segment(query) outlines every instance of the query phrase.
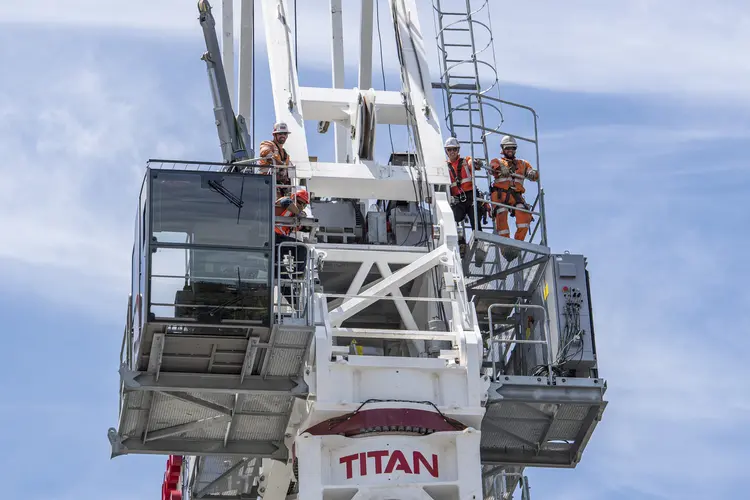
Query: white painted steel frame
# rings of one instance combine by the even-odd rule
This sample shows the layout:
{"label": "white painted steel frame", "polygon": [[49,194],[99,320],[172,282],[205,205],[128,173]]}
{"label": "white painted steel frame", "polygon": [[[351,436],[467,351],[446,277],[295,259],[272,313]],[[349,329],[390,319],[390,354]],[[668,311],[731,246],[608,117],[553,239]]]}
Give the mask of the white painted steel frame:
{"label": "white painted steel frame", "polygon": [[222,61],[228,86],[230,90],[230,100],[233,109],[237,109],[236,106],[235,62],[234,57],[235,53],[234,46],[234,0],[222,0]]}
{"label": "white painted steel frame", "polygon": [[[255,4],[255,0],[242,0],[241,5],[240,39],[239,44],[239,100],[238,113],[249,120],[251,116],[253,107],[252,98],[254,90],[253,88],[254,70],[254,42]],[[252,148],[252,145],[247,145],[248,148]],[[255,137],[250,138],[254,141]]]}

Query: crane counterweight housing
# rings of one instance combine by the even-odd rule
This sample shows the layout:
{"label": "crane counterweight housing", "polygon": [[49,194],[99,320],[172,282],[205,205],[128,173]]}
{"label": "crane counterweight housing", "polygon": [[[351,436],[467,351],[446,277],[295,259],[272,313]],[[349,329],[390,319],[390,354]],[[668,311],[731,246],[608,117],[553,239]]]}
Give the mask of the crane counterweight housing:
{"label": "crane counterweight housing", "polygon": [[[130,454],[168,455],[162,499],[366,500],[371,499],[530,499],[527,467],[575,468],[605,408],[606,381],[599,377],[589,275],[584,255],[554,253],[547,239],[543,189],[532,181],[523,204],[508,206],[495,196],[490,168],[470,172],[476,190],[468,203],[474,222],[507,210],[531,214],[527,237],[518,239],[456,220],[454,206],[468,198],[455,194],[445,156],[445,139],[452,136],[475,164],[489,166],[501,137],[514,137],[521,151],[534,151],[533,167],[539,172],[537,117],[533,108],[494,97],[498,79],[491,60],[493,43],[487,0],[444,9],[445,0],[434,0],[441,78],[431,83],[416,0],[387,0],[401,69],[400,90],[372,90],[372,65],[375,1],[362,0],[359,88],[343,89],[342,0],[330,0],[333,77],[332,88],[302,87],[298,81],[292,13],[288,0],[243,0],[240,15],[239,115],[232,110],[233,44],[220,47],[210,2],[201,0],[197,8],[206,43],[206,61],[223,162],[151,159],[147,165],[135,219],[131,286],[120,360],[120,408],[118,424],[107,432],[113,457]],[[276,123],[285,123],[290,134],[283,146],[291,161],[254,157],[251,86],[255,18],[264,23]],[[375,152],[377,124],[401,125],[413,139],[409,151],[394,151],[384,164]],[[321,133],[334,128],[335,161],[309,157],[305,121],[318,122]],[[528,115],[534,132],[518,131],[501,113],[509,109]],[[223,41],[234,39],[232,0],[223,0]],[[445,98],[444,126],[438,116],[434,89]],[[311,202],[285,201],[284,192],[308,194]]]}

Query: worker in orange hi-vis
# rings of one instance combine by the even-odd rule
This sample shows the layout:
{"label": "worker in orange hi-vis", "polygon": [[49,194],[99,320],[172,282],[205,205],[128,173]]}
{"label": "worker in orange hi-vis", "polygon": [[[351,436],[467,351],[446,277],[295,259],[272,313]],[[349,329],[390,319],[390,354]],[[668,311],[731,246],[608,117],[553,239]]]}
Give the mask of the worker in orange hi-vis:
{"label": "worker in orange hi-vis", "polygon": [[[514,207],[529,210],[530,206],[526,202],[523,196],[525,189],[523,184],[525,179],[535,182],[539,180],[538,171],[534,170],[528,161],[516,158],[517,144],[514,138],[506,135],[501,141],[501,146],[503,157],[499,159],[492,159],[490,163],[494,178],[491,198],[493,202],[500,203]],[[516,225],[515,240],[524,240],[529,231],[530,224],[533,219],[531,214],[525,211],[510,209],[511,215],[516,218]],[[508,223],[509,208],[500,206],[494,206],[496,232],[501,236],[510,237],[510,231]]]}
{"label": "worker in orange hi-vis", "polygon": [[[460,157],[460,144],[455,137],[449,137],[444,145],[450,178],[450,205],[456,223],[462,223],[468,215],[472,231],[477,230],[481,231],[481,223],[475,220],[474,206],[476,190],[474,185],[472,172],[481,168],[481,161],[473,160],[470,156]],[[466,243],[462,232],[459,236],[459,247],[462,257],[466,249]]]}
{"label": "worker in orange hi-vis", "polygon": [[[276,200],[275,209],[275,215],[278,217],[305,217],[304,210],[310,203],[309,193],[305,189],[300,189],[290,196],[281,197]],[[278,238],[280,236],[289,238],[290,233],[297,228],[281,225],[275,225],[275,231]]]}
{"label": "worker in orange hi-vis", "polygon": [[279,122],[274,125],[273,132],[273,140],[266,140],[261,142],[259,154],[261,158],[258,162],[261,167],[260,172],[264,174],[269,174],[275,170],[276,174],[277,196],[281,197],[289,195],[292,189],[289,173],[289,169],[291,162],[289,155],[283,147],[288,138],[289,132],[287,124],[283,122]]}
{"label": "worker in orange hi-vis", "polygon": [[[279,277],[279,268],[275,264],[273,272],[276,277],[287,281],[291,279],[298,279],[303,275],[307,259],[307,248],[298,240],[289,234],[293,231],[301,230],[301,227],[293,227],[288,224],[277,223],[275,227],[275,259],[281,259],[281,272]],[[304,210],[310,203],[309,193],[305,189],[300,189],[291,195],[282,197],[275,201],[275,217],[294,217],[301,218],[306,217]],[[291,289],[288,283],[283,287],[282,293],[287,297]],[[283,255],[290,255],[292,262],[287,265],[283,264]],[[283,246],[280,254],[279,245],[284,242],[292,244]]]}

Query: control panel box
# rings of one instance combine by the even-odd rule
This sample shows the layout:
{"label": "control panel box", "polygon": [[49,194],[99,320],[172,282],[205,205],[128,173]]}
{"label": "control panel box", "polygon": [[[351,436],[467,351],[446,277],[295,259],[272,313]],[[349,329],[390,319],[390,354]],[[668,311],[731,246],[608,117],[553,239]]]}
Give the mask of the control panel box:
{"label": "control panel box", "polygon": [[[546,331],[551,340],[552,364],[555,375],[569,377],[598,378],[595,341],[589,285],[589,280],[585,256],[567,254],[551,255],[546,265],[543,278],[533,293],[531,303],[545,308],[550,322],[545,329],[543,312],[538,309],[528,309],[509,318],[513,324],[507,336],[522,339],[544,340]],[[546,372],[548,361],[547,347],[542,344],[516,344],[511,348],[505,364],[505,373],[517,375],[539,375]]]}
{"label": "control panel box", "polygon": [[589,280],[585,256],[566,253],[552,256],[545,273],[545,277],[540,286],[539,298],[545,306],[550,317],[549,334],[551,339],[553,363],[564,375],[576,377],[598,377],[596,370],[597,366],[595,342],[589,284]]}

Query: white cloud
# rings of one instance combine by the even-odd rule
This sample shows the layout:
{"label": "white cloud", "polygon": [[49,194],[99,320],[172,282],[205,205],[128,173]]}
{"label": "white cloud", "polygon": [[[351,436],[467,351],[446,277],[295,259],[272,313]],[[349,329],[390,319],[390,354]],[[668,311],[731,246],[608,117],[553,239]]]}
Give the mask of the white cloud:
{"label": "white cloud", "polygon": [[[750,92],[745,84],[750,78],[750,63],[743,50],[750,42],[750,8],[745,2],[726,0],[692,5],[687,9],[681,0],[646,0],[604,3],[593,0],[537,0],[509,5],[491,5],[500,77],[503,82],[567,91],[641,93],[695,100],[747,105],[750,101]],[[137,0],[114,5],[93,0],[72,0],[64,3],[51,0],[30,0],[23,2],[4,2],[0,7],[0,22],[17,22],[145,29],[200,37],[195,2],[174,0],[155,2]],[[327,0],[299,1],[301,52],[305,61],[322,68],[329,68],[329,36],[321,36],[320,27],[329,25]],[[348,62],[354,65],[358,56],[359,2],[345,2],[344,12]],[[431,1],[420,2],[420,20],[428,46],[433,73],[437,73]],[[387,2],[380,0],[387,66],[393,71],[397,66],[392,40]],[[461,0],[443,1],[446,11],[462,4]],[[215,11],[220,19],[220,1],[214,0]],[[235,16],[238,23],[240,2],[235,1]],[[477,32],[478,44],[484,44],[483,34]]]}
{"label": "white cloud", "polygon": [[[726,309],[712,304],[722,293],[735,294],[736,305],[748,302],[739,282],[748,275],[734,263],[744,261],[736,234],[715,231],[700,210],[677,212],[687,204],[704,202],[705,186],[695,180],[688,191],[675,193],[681,203],[677,209],[660,199],[639,199],[623,175],[633,168],[635,154],[652,184],[678,170],[663,158],[697,139],[745,139],[748,130],[689,123],[674,127],[634,125],[589,128],[546,133],[545,175],[555,181],[547,184],[549,208],[564,207],[570,211],[555,214],[555,250],[584,251],[591,260],[602,374],[609,380],[609,407],[579,471],[570,473],[565,484],[571,498],[597,498],[627,487],[666,498],[705,498],[709,481],[741,477],[741,451],[727,444],[725,432],[746,441],[740,419],[750,408],[740,371],[748,341],[739,335],[750,318],[732,302]],[[4,81],[13,92],[0,92],[0,149],[3,153],[0,189],[0,269],[5,280],[80,306],[111,301],[113,313],[120,315],[128,289],[133,210],[145,158],[158,154],[188,157],[207,147],[217,153],[207,91],[175,98],[175,88],[162,88],[134,61],[105,65],[101,58],[69,61],[65,67],[41,57],[35,63],[47,69],[43,81]],[[657,11],[654,2],[628,3],[605,9],[591,2],[513,4],[512,19],[514,36],[497,40],[511,50],[502,76],[515,82],[568,90],[676,92],[688,92],[695,96],[741,98],[746,59],[733,59],[745,34],[726,42],[717,35],[745,22],[747,15],[727,3],[672,12],[675,0],[665,0]],[[58,2],[6,2],[0,5],[0,19],[55,24],[132,27],[189,32],[199,38],[193,2],[128,2],[115,9],[100,2],[72,0],[63,5]],[[329,38],[318,36],[305,46],[299,60],[326,68]],[[567,173],[583,156],[604,167],[582,180]],[[306,26],[317,26],[327,9],[305,13]],[[587,138],[586,148],[570,148],[568,140],[582,135]],[[719,215],[725,221],[741,221],[744,216],[736,210]],[[693,474],[697,456],[715,460]],[[358,27],[350,12],[345,23],[349,31]],[[584,482],[589,491],[574,496],[575,486]],[[700,24],[700,33],[691,39],[688,27]],[[677,491],[668,489],[675,481],[683,484]]]}
{"label": "white cloud", "polygon": [[[0,241],[0,266],[6,279],[36,291],[55,301],[62,301],[109,314],[116,304],[118,315],[128,294],[134,216],[145,160],[154,155],[193,157],[215,138],[209,106],[196,120],[197,125],[178,131],[171,126],[172,116],[181,104],[178,92],[170,99],[149,75],[137,73],[138,66],[131,63],[119,68],[110,68],[90,53],[63,65],[52,59],[45,60],[46,79],[24,81],[9,77],[3,84],[9,89],[0,98],[0,148],[3,152],[3,161],[0,165],[0,224],[3,228],[3,237]],[[190,121],[196,111],[186,106],[179,114]]]}
{"label": "white cloud", "polygon": [[109,1],[87,0],[74,0],[63,2],[55,0],[25,0],[21,2],[0,2],[0,22],[99,27],[118,27],[130,29],[145,29],[165,31],[194,29],[197,17],[196,2],[179,0],[161,0],[157,2],[146,0],[134,0],[118,3]]}

